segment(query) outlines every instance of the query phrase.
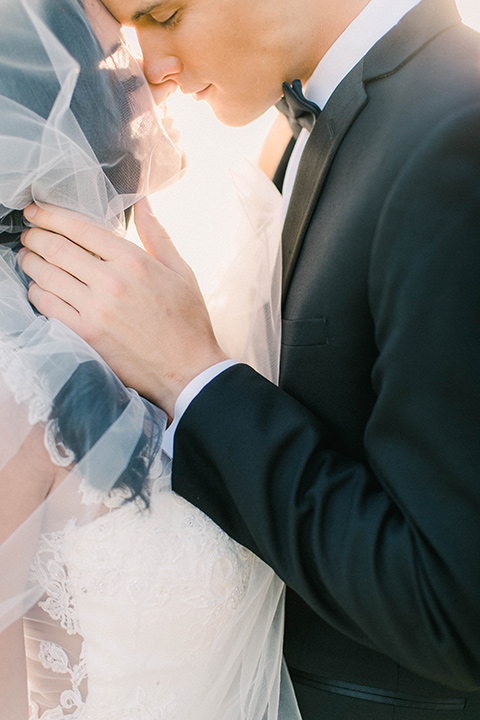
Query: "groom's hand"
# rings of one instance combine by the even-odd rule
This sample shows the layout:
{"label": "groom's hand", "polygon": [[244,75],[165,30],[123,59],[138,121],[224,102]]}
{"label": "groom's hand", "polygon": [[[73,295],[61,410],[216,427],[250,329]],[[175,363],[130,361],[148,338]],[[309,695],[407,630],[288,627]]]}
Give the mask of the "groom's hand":
{"label": "groom's hand", "polygon": [[33,281],[29,289],[29,300],[46,317],[58,319],[87,341],[107,362],[127,386],[132,387],[173,416],[175,401],[182,390],[198,373],[227,358],[216,341],[207,310],[193,272],[180,256],[166,233],[153,214],[147,201],[143,200],[135,207],[135,220],[139,234],[147,252],[113,233],[32,205],[25,210],[25,217],[37,226],[23,233],[22,242],[28,251],[21,259],[22,268]]}

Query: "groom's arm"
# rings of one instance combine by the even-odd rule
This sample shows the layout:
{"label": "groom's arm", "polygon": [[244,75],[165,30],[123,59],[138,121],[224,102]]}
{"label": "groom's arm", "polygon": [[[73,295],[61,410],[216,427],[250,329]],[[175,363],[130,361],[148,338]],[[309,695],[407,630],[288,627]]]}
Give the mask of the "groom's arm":
{"label": "groom's arm", "polygon": [[163,435],[162,444],[162,450],[171,458],[173,458],[175,433],[179,423],[187,409],[193,400],[203,389],[206,385],[225,370],[235,365],[236,361],[228,359],[218,363],[208,368],[193,379],[182,391],[178,397],[175,404],[174,415],[171,422]]}
{"label": "groom's arm", "polygon": [[365,435],[366,464],[331,451],[321,422],[293,399],[244,366],[231,368],[211,382],[190,405],[176,431],[172,487],[209,515],[232,536],[258,554],[329,623],[352,638],[389,655],[408,668],[446,684],[473,690],[480,688],[480,620],[478,615],[480,534],[480,206],[477,177],[480,164],[480,111],[476,107],[441,127],[417,153],[398,178],[385,205],[371,252],[369,298],[379,352],[372,376],[377,398]]}

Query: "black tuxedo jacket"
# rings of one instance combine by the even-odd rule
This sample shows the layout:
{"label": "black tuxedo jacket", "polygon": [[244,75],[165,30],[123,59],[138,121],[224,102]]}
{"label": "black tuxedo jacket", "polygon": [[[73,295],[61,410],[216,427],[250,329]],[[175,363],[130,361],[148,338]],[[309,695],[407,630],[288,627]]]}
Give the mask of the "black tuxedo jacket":
{"label": "black tuxedo jacket", "polygon": [[190,405],[176,432],[172,487],[273,567],[290,588],[287,597],[285,651],[305,720],[480,718],[480,38],[460,22],[453,0],[424,0],[368,53],[336,90],[315,125],[302,158],[284,229],[284,298],[280,390],[242,364],[228,370],[211,382]]}

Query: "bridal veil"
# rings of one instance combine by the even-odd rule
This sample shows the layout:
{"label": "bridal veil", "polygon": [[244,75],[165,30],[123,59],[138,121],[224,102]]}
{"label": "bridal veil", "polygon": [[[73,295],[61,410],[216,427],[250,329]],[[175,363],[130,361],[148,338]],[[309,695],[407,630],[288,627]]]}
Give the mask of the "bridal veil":
{"label": "bridal veil", "polygon": [[[119,26],[98,0],[0,0],[0,491],[3,503],[11,501],[12,484],[34,476],[43,461],[34,455],[37,437],[57,479],[40,505],[28,511],[13,528],[1,530],[0,561],[0,674],[7,671],[10,631],[45,599],[46,585],[60,588],[68,579],[58,557],[56,541],[67,528],[88,528],[102,516],[112,495],[148,514],[153,501],[146,489],[154,480],[156,492],[170,494],[168,464],[161,456],[160,446],[167,419],[162,412],[122,385],[94,351],[60,323],[40,317],[27,300],[28,281],[18,264],[19,235],[25,228],[22,210],[31,203],[54,205],[67,214],[86,216],[92,222],[124,236],[129,210],[137,199],[178,177],[183,158],[154,110],[143,74],[125,45]],[[246,588],[227,627],[214,639],[215,659],[203,658],[210,682],[198,700],[195,720],[290,720],[298,716],[287,680],[279,698],[283,611],[283,587],[272,571],[255,558]],[[221,335],[229,324],[229,296],[235,283],[243,294],[235,305],[242,341],[232,336],[237,358],[249,360],[273,378],[278,367],[278,226],[265,220],[275,217],[277,199],[266,189],[266,211],[254,206],[259,197],[246,185],[239,192],[249,239],[244,246],[237,236],[229,259],[211,290],[212,315],[217,316]],[[36,705],[36,718],[81,718],[80,701],[56,672],[61,658],[52,658],[53,673],[35,679],[40,700]],[[77,628],[68,625],[68,612],[50,609],[32,631],[50,639],[70,657],[72,667],[82,667]],[[16,707],[5,720],[23,720],[24,698],[2,698],[2,707]],[[62,711],[48,711],[48,693],[63,697]],[[81,675],[73,690],[83,697],[88,693],[88,676]],[[262,267],[263,289],[257,287]]]}

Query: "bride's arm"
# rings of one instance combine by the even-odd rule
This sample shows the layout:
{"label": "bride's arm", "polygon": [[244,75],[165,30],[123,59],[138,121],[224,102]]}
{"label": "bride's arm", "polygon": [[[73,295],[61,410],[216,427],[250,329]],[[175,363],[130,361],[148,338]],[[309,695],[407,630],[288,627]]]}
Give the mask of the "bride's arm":
{"label": "bride's arm", "polygon": [[23,631],[23,622],[21,618],[0,634],[0,705],[2,709],[2,717],[9,720],[25,720],[29,717],[28,706],[28,699]]}
{"label": "bride's arm", "polygon": [[32,429],[16,454],[0,471],[0,490],[2,501],[0,508],[0,545],[39,507],[54,485],[59,469],[52,462],[44,444],[44,431],[42,425],[34,425]]}
{"label": "bride's arm", "polygon": [[[2,499],[0,506],[0,544],[4,542],[39,506],[52,488],[57,479],[59,469],[52,464],[43,442],[43,426],[34,426],[17,453],[0,472],[0,492]],[[23,622],[21,618],[0,634],[0,706],[2,710],[1,717],[10,720],[26,720],[29,716]],[[22,577],[23,567],[26,581],[36,539],[32,538],[32,547],[23,547],[17,558],[18,566],[13,570]],[[2,584],[8,582],[8,578],[2,578]]]}

